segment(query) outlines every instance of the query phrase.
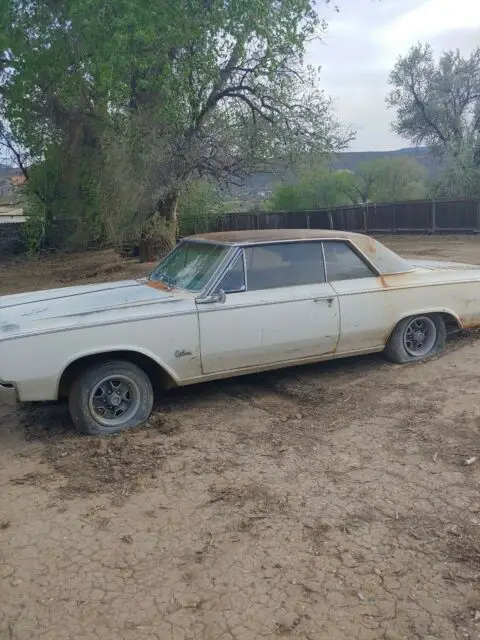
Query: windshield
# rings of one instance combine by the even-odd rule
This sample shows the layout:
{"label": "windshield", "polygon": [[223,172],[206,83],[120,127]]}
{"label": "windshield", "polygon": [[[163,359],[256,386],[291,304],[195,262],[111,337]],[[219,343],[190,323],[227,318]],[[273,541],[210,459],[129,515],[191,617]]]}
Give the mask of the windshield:
{"label": "windshield", "polygon": [[150,280],[164,283],[168,287],[179,288],[194,292],[201,291],[211,278],[221,261],[227,254],[229,247],[209,243],[193,242],[187,242],[180,243],[157,267],[150,276]]}

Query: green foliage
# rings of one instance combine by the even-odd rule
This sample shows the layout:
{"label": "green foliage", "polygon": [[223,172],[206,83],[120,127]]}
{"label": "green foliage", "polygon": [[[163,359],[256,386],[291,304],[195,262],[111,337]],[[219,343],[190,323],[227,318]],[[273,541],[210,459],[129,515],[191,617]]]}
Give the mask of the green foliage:
{"label": "green foliage", "polygon": [[371,202],[390,202],[424,198],[426,194],[425,171],[418,162],[410,158],[385,158],[361,163],[354,173],[347,170],[332,171],[322,164],[315,168],[305,169],[295,181],[283,183],[277,187],[269,204],[270,210],[284,210],[317,209]]}
{"label": "green foliage", "polygon": [[[87,248],[91,243],[98,244],[105,238],[104,227],[100,213],[100,183],[98,176],[94,176],[88,158],[76,158],[75,164],[70,164],[72,158],[62,154],[62,150],[52,146],[47,151],[44,161],[33,166],[30,170],[26,187],[26,191],[30,204],[31,227],[29,243],[32,247],[36,245],[38,249],[62,246],[66,248]],[[40,235],[35,239],[32,234],[35,228]]]}
{"label": "green foliage", "polygon": [[316,209],[345,205],[351,203],[350,191],[354,189],[354,178],[350,171],[331,171],[323,163],[316,167],[303,170],[295,181],[282,183],[275,190],[269,205],[269,209],[278,211],[283,210]]}
{"label": "green foliage", "polygon": [[223,202],[216,187],[210,182],[203,180],[195,180],[188,183],[180,193],[178,204],[178,232],[180,236],[185,236],[203,232],[208,232],[219,219],[224,212]]}
{"label": "green foliage", "polygon": [[27,217],[22,229],[25,245],[28,255],[32,255],[37,253],[44,247],[45,231],[45,217],[44,212],[39,205],[39,201],[33,201],[27,208],[25,212]]}
{"label": "green foliage", "polygon": [[470,145],[453,153],[446,153],[444,159],[444,163],[440,173],[433,182],[431,186],[432,196],[436,198],[476,198],[480,199],[480,166]]}
{"label": "green foliage", "polygon": [[178,204],[178,214],[180,219],[183,216],[199,216],[212,214],[217,212],[222,209],[222,200],[216,186],[210,182],[203,180],[194,180],[185,185],[180,194]]}
{"label": "green foliage", "polygon": [[480,166],[480,47],[476,48],[468,58],[462,58],[458,50],[444,52],[437,63],[431,45],[418,44],[405,56],[399,58],[390,76],[390,82],[393,88],[387,99],[388,105],[396,110],[394,129],[398,134],[417,145],[426,144],[441,161],[444,169],[433,189],[438,193],[447,193],[451,196],[472,197],[480,192],[478,170]]}
{"label": "green foliage", "polygon": [[327,153],[344,147],[351,137],[333,118],[328,98],[318,89],[318,73],[302,65],[305,42],[325,29],[313,0],[236,0],[232,3],[221,0],[171,0],[152,4],[143,0],[0,0],[0,117],[6,120],[17,144],[28,151],[38,174],[37,184],[29,192],[44,204],[47,245],[53,218],[75,219],[71,242],[85,244],[107,233],[111,240],[151,233],[151,221],[161,216],[175,226],[179,197],[189,181],[206,178],[221,181],[232,176],[243,176],[281,158],[293,163],[306,152]]}
{"label": "green foliage", "polygon": [[426,171],[417,161],[411,158],[393,157],[392,158],[376,159],[359,164],[355,173],[355,184],[352,196],[357,198],[361,202],[396,202],[408,200],[420,199],[426,196]]}

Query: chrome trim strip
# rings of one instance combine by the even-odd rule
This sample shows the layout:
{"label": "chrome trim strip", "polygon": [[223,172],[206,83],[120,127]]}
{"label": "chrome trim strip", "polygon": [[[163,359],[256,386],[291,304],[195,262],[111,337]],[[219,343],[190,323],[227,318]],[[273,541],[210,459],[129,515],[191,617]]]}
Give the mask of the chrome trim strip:
{"label": "chrome trim strip", "polygon": [[186,315],[198,315],[197,308],[192,309],[174,312],[157,316],[152,315],[130,318],[126,318],[114,320],[109,320],[83,325],[64,327],[59,327],[34,331],[27,333],[23,333],[16,335],[6,336],[0,336],[0,342],[29,338],[44,335],[50,335],[56,333],[82,330],[99,327],[117,325],[150,320],[157,322],[165,317],[172,317]]}
{"label": "chrome trim strip", "polygon": [[[473,282],[480,284],[480,280],[475,281],[448,281],[434,282],[412,283],[395,286],[396,285],[386,285],[384,286],[380,285],[380,288],[373,288],[344,292],[338,292],[333,283],[331,285],[335,290],[338,296],[352,295],[356,295],[368,293],[395,291],[417,288],[429,288],[435,286],[442,286],[464,284],[469,284]],[[384,277],[386,278],[391,276],[377,276],[376,278]],[[338,282],[346,282],[349,280],[336,281]]]}
{"label": "chrome trim strip", "polygon": [[[202,308],[202,312],[208,312],[221,311],[223,310],[228,311],[236,309],[243,309],[264,306],[270,306],[284,304],[291,304],[297,302],[304,302],[308,301],[315,302],[326,301],[336,299],[338,295],[334,289],[331,293],[323,295],[312,295],[307,297],[295,298],[286,298],[281,300],[248,302],[243,304],[230,305],[226,306],[220,305],[214,307]],[[279,290],[277,289],[271,289],[265,291]]]}
{"label": "chrome trim strip", "polygon": [[225,273],[228,267],[232,262],[232,256],[237,254],[234,248],[230,246],[227,251],[226,255],[224,257],[220,262],[217,267],[217,268],[210,279],[206,284],[202,291],[197,293],[197,297],[199,295],[202,297],[206,295],[209,295],[212,289],[212,282],[217,282],[219,278],[219,274]]}
{"label": "chrome trim strip", "polygon": [[242,247],[241,251],[242,255],[243,265],[244,276],[245,286],[245,291],[248,292],[248,280],[246,262],[245,251],[243,247]]}
{"label": "chrome trim strip", "polygon": [[215,289],[233,265],[239,254],[241,249],[236,246],[231,246],[225,258],[203,291],[198,297],[201,298],[211,295],[215,290]]}
{"label": "chrome trim strip", "polygon": [[299,359],[278,361],[262,365],[255,365],[251,367],[219,371],[212,374],[206,374],[192,378],[178,380],[178,386],[182,387],[198,383],[223,379],[229,377],[234,377],[257,372],[270,371],[278,369],[288,368],[305,364],[333,360],[351,356],[372,353],[378,353],[383,351],[384,345],[377,347],[371,347],[364,349],[328,353],[314,356],[309,356]]}
{"label": "chrome trim strip", "polygon": [[[65,298],[74,298],[118,289],[120,291],[127,288],[135,288],[146,285],[144,283],[134,279],[125,284],[119,285],[119,281],[111,283],[101,283],[105,286],[92,291],[72,292],[68,293],[69,287],[55,287],[55,289],[40,290],[35,292],[25,292],[28,293],[46,294],[53,290],[63,289],[66,292],[60,297]],[[48,297],[33,301],[29,300],[18,302],[13,302],[10,304],[0,304],[0,308],[1,310],[16,306],[22,306],[32,304],[46,304],[56,300],[58,297]],[[83,284],[74,284],[71,288],[80,287],[88,287],[93,285]],[[11,295],[23,295],[23,293],[17,294],[5,294],[5,297],[9,297]]]}
{"label": "chrome trim strip", "polygon": [[328,275],[327,266],[324,248],[324,244],[322,241],[321,244],[322,258],[323,262],[324,274],[325,282],[328,283]]}

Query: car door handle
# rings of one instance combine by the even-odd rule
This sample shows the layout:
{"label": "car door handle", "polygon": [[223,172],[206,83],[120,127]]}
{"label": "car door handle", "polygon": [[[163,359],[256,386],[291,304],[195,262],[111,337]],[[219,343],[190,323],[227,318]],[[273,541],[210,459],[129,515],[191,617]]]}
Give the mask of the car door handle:
{"label": "car door handle", "polygon": [[314,301],[316,303],[323,302],[327,302],[330,307],[333,303],[334,299],[333,297],[328,297],[330,298],[315,298]]}

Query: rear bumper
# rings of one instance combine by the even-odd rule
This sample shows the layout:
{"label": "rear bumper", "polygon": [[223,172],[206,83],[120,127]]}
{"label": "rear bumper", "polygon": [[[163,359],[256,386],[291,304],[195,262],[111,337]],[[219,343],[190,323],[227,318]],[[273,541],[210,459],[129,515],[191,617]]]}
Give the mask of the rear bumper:
{"label": "rear bumper", "polygon": [[0,404],[4,404],[11,406],[15,406],[18,402],[18,393],[16,388],[13,384],[5,383],[0,381]]}

